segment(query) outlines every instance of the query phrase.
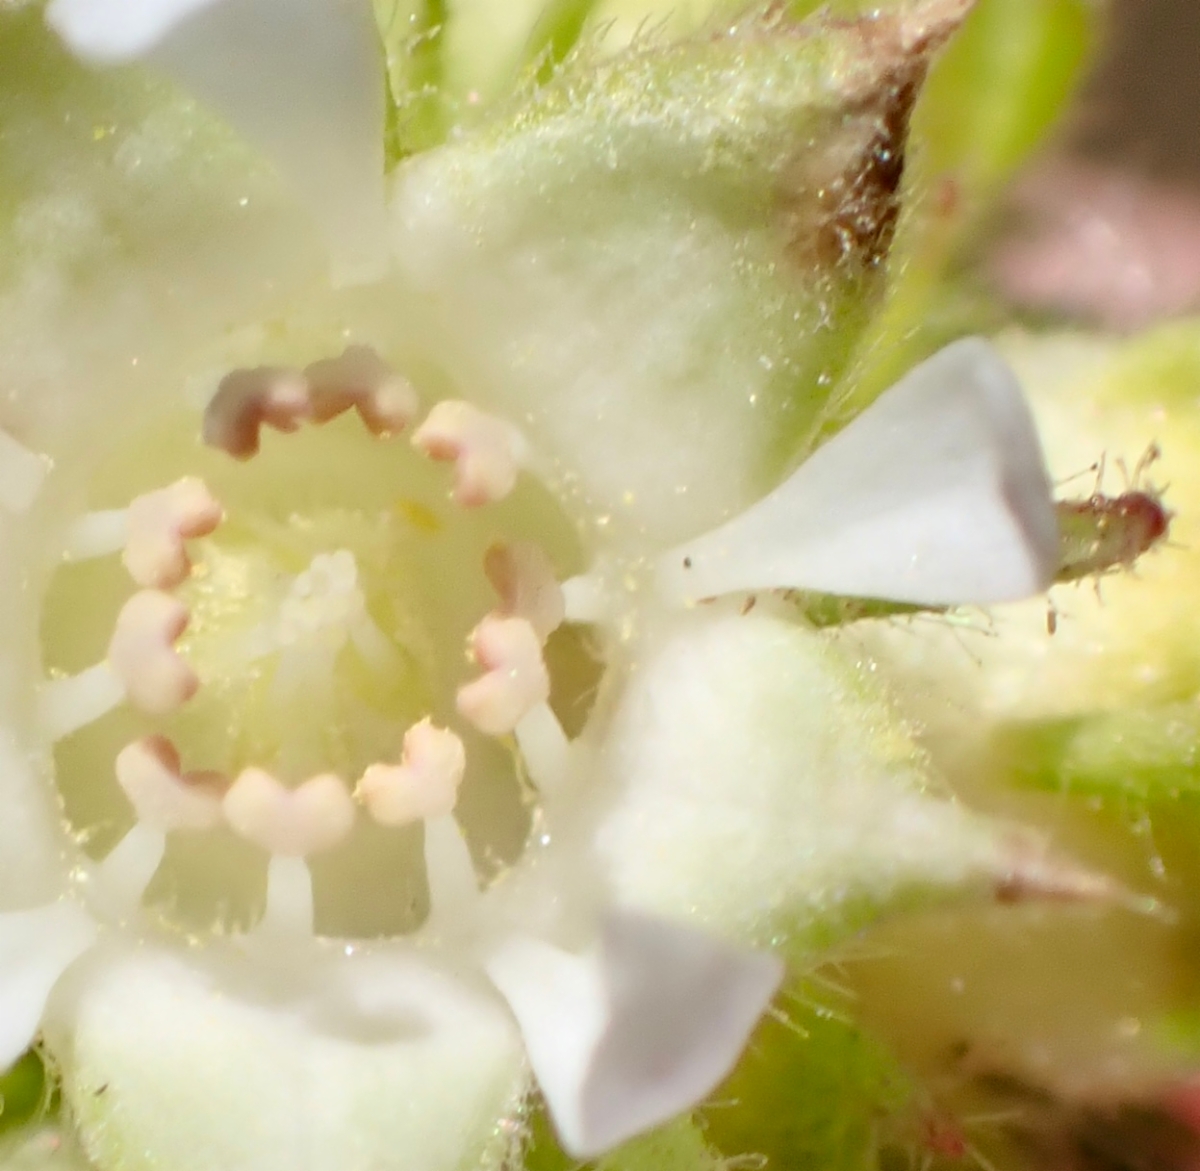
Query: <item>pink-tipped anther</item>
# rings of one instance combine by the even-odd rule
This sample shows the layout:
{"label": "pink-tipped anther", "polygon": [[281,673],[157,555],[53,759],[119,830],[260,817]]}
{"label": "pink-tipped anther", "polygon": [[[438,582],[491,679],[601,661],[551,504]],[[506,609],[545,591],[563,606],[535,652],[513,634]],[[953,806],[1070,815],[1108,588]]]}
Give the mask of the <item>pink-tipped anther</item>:
{"label": "pink-tipped anther", "polygon": [[446,400],[435,405],[413,436],[413,444],[431,459],[455,462],[454,501],[464,507],[473,507],[501,500],[513,490],[524,455],[524,441],[516,429],[502,419],[489,415],[462,401]]}
{"label": "pink-tipped anther", "polygon": [[228,786],[227,778],[217,772],[182,772],[179,754],[169,739],[156,734],[130,743],[116,757],[115,768],[118,781],[135,810],[139,823],[163,832],[211,829],[223,822],[222,798]]}
{"label": "pink-tipped anther", "polygon": [[265,769],[251,767],[243,770],[224,796],[223,805],[226,820],[238,834],[276,856],[305,857],[330,849],[344,840],[354,825],[355,808],[350,794],[341,779],[332,774],[322,774],[311,778],[294,789],[289,789]]}
{"label": "pink-tipped anther", "polygon": [[202,434],[205,444],[223,450],[238,460],[249,459],[259,451],[260,428],[265,425],[281,432],[293,432],[310,417],[311,407],[308,383],[299,371],[283,368],[260,367],[233,371],[223,379],[205,411]]}
{"label": "pink-tipped anther", "polygon": [[312,418],[315,423],[324,423],[352,408],[356,409],[366,427],[372,434],[380,436],[399,433],[413,421],[419,410],[419,399],[413,386],[389,367],[371,347],[356,344],[348,347],[339,357],[321,360],[306,367],[304,373],[310,386]]}
{"label": "pink-tipped anther", "polygon": [[485,671],[481,677],[462,687],[457,694],[457,706],[460,713],[475,726],[486,734],[497,736],[512,732],[523,717],[535,707],[547,701],[550,693],[550,678],[542,656],[541,641],[531,623],[526,619],[488,615],[470,635],[471,656]]}
{"label": "pink-tipped anther", "polygon": [[565,620],[565,601],[551,562],[539,546],[530,542],[515,542],[510,544],[497,544],[490,547],[484,556],[484,572],[499,598],[499,613],[506,617],[518,617],[528,620],[542,642]]}
{"label": "pink-tipped anther", "polygon": [[108,650],[108,664],[125,689],[129,701],[140,710],[153,715],[165,715],[174,711],[194,695],[199,685],[198,677],[176,651],[173,645],[188,626],[189,616],[186,607],[172,595],[156,590],[142,590],[132,596],[120,611]]}
{"label": "pink-tipped anther", "polygon": [[383,825],[400,826],[424,819],[451,814],[456,804],[458,789],[464,775],[466,759],[462,740],[451,730],[435,727],[428,718],[409,728],[405,735],[401,763],[397,765],[378,763],[367,768],[358,784],[356,796],[367,808],[373,819]]}
{"label": "pink-tipped anther", "polygon": [[166,487],[138,496],[130,504],[127,516],[127,535],[122,560],[134,581],[146,588],[169,589],[182,583],[192,571],[184,541],[212,534],[223,518],[223,510],[201,479],[194,477],[185,477]]}

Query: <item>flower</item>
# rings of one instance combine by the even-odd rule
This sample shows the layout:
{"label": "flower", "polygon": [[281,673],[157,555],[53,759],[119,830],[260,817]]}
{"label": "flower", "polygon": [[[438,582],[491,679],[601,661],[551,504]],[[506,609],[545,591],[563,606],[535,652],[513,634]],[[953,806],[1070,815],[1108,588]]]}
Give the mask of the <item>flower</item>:
{"label": "flower", "polygon": [[[1057,564],[1057,533],[1037,440],[1013,376],[984,341],[958,341],[904,378],[754,505],[779,413],[763,415],[776,361],[799,378],[808,344],[776,343],[778,321],[833,312],[883,245],[888,206],[856,167],[884,151],[874,95],[891,109],[963,6],[940,4],[879,23],[881,61],[816,74],[843,165],[851,146],[853,224],[808,202],[812,174],[798,177],[784,201],[793,251],[828,235],[841,268],[818,288],[776,276],[778,240],[716,215],[732,175],[760,181],[754,152],[712,161],[731,124],[753,130],[737,101],[710,125],[690,125],[655,78],[710,86],[754,74],[747,48],[764,41],[771,86],[796,64],[790,46],[740,33],[684,55],[638,54],[601,78],[614,107],[588,113],[591,141],[577,133],[586,93],[555,91],[503,130],[485,129],[400,167],[386,202],[372,177],[381,169],[372,29],[339,4],[307,4],[308,36],[280,4],[123,6],[57,0],[50,17],[75,48],[117,58],[149,51],[263,144],[326,228],[322,236],[219,130],[151,95],[88,131],[115,152],[49,171],[16,219],[20,254],[1,368],[14,393],[0,456],[13,627],[4,768],[11,812],[1,852],[12,876],[0,931],[3,1060],[14,1060],[42,1028],[88,1155],[99,1167],[493,1167],[519,1147],[529,1064],[566,1149],[588,1156],[693,1106],[727,1072],[782,978],[784,956],[906,886],[982,879],[1019,889],[1085,889],[1085,878],[1046,862],[1029,839],[928,795],[913,747],[853,667],[771,596],[743,614],[755,590],[800,589],[932,604],[997,601],[1042,590]],[[680,187],[703,188],[683,147],[704,152],[719,191],[696,218],[663,201],[661,179],[634,184],[665,139],[680,142]],[[757,127],[773,175],[802,108],[796,93]],[[167,179],[197,157],[184,207]],[[628,279],[633,259],[666,264],[642,287]],[[712,389],[757,367],[757,382],[717,396]],[[853,35],[834,23],[823,33],[840,53]],[[729,289],[711,274],[738,253]]]}

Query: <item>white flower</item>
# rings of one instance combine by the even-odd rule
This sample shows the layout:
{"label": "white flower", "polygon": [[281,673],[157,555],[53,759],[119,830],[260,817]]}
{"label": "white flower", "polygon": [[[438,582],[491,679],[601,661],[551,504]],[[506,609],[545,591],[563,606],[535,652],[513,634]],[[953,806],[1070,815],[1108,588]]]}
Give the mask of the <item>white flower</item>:
{"label": "white flower", "polygon": [[[101,1167],[430,1169],[495,1164],[517,1144],[529,1062],[565,1148],[589,1156],[691,1107],[727,1073],[783,976],[782,958],[762,949],[798,907],[887,894],[904,881],[1065,881],[1014,839],[923,793],[911,751],[832,648],[789,619],[776,598],[743,615],[747,593],[788,588],[933,604],[1004,601],[1043,590],[1057,565],[1057,537],[1046,472],[1018,384],[985,341],[960,340],[909,374],[757,504],[701,536],[716,493],[727,516],[745,459],[716,467],[710,438],[664,459],[685,490],[669,507],[652,453],[670,440],[663,406],[572,391],[529,410],[486,372],[453,380],[472,401],[433,391],[455,365],[424,366],[402,321],[444,252],[453,283],[457,244],[437,243],[438,173],[421,162],[399,177],[385,233],[375,117],[338,142],[378,88],[369,22],[336,0],[296,8],[258,0],[137,6],[55,0],[49,16],[74,47],[111,60],[147,53],[218,103],[305,185],[347,275],[394,265],[385,282],[363,290],[332,290],[309,266],[290,285],[273,278],[247,312],[218,309],[187,248],[163,285],[165,340],[144,328],[159,290],[117,288],[115,325],[98,289],[78,299],[51,259],[16,285],[39,322],[88,321],[81,337],[32,333],[34,353],[4,359],[19,409],[0,443],[0,491],[11,574],[3,768],[7,813],[0,849],[8,909],[0,918],[0,1064],[14,1061],[43,1028],[90,1157]],[[306,259],[302,220],[255,189],[291,247]],[[265,367],[273,327],[306,362]],[[469,278],[461,301],[466,339],[487,300]],[[560,722],[570,701],[586,706],[586,723],[571,737]],[[252,286],[261,272],[253,254],[224,268]],[[616,483],[628,514],[605,537]]]}

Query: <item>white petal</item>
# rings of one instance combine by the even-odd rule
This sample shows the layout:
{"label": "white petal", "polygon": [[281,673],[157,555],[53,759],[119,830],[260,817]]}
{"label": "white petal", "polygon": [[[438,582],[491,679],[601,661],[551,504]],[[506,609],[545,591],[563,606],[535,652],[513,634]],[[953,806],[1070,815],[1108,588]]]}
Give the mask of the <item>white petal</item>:
{"label": "white petal", "polygon": [[85,59],[110,64],[128,62],[144,55],[176,26],[189,17],[220,0],[52,0],[46,10],[46,20],[77,55]]}
{"label": "white petal", "polygon": [[733,1067],[752,1029],[783,978],[783,964],[773,956],[735,949],[693,929],[656,917],[626,912],[610,916],[597,949],[578,956],[533,939],[511,938],[489,959],[486,969],[519,1020],[529,1057],[565,1148],[577,1157],[592,1156],[665,1121],[701,1100]]}
{"label": "white petal", "polygon": [[6,1069],[26,1050],[36,1034],[48,996],[65,969],[92,944],[96,933],[95,924],[82,908],[73,902],[61,901],[44,907],[0,915],[0,1069]]}
{"label": "white petal", "polygon": [[481,981],[477,988],[410,949],[365,946],[348,956],[333,948],[278,952],[279,963],[265,963],[262,948],[242,956],[233,945],[188,951],[144,946],[94,965],[82,990],[73,1033],[49,1037],[64,1062],[64,1091],[88,1152],[100,1168],[169,1168],[173,1171],[461,1171],[465,1167],[496,1166],[510,1139],[499,1121],[517,1107],[527,1087],[518,1032],[497,996]]}
{"label": "white petal", "polygon": [[980,338],[959,340],[914,369],[818,451],[783,485],[730,523],[674,549],[660,561],[660,586],[669,597],[694,600],[741,590],[793,587],[842,595],[928,604],[994,603],[1042,592],[1051,582],[1058,560],[1058,538],[1050,484],[1034,427],[1015,376],[993,348]]}
{"label": "white petal", "polygon": [[52,24],[80,56],[104,64],[143,56],[228,120],[233,127],[267,153],[324,229],[333,253],[336,278],[345,282],[378,278],[386,267],[383,173],[384,67],[380,39],[369,0],[137,0],[55,0],[47,14]]}

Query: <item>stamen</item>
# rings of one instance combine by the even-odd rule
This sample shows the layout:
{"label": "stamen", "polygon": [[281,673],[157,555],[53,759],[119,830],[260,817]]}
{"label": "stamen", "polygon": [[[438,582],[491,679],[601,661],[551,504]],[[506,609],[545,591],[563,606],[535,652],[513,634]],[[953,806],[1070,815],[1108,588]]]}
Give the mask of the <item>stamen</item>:
{"label": "stamen", "polygon": [[482,620],[470,636],[471,655],[486,673],[460,689],[457,695],[457,706],[460,713],[481,731],[494,736],[510,733],[530,710],[548,699],[550,692],[550,679],[541,652],[541,641],[530,622],[522,618],[508,618],[489,615]]}
{"label": "stamen", "polygon": [[429,923],[436,928],[461,927],[480,901],[479,885],[468,845],[456,820],[451,814],[426,820],[424,828],[425,834],[424,844],[428,886],[430,897]]}
{"label": "stamen", "polygon": [[516,542],[509,544],[497,544],[490,547],[484,556],[484,572],[500,600],[499,613],[506,617],[519,617],[529,621],[542,642],[564,621],[566,612],[563,593],[558,584],[552,563],[540,547],[532,542]]}
{"label": "stamen", "polygon": [[582,574],[569,579],[560,586],[564,602],[565,620],[572,623],[595,624],[602,622],[609,616],[611,603],[602,578],[592,574]]}
{"label": "stamen", "polygon": [[351,831],[356,816],[353,801],[343,782],[334,774],[321,774],[290,790],[266,770],[252,767],[243,770],[222,800],[225,816],[235,832],[276,856],[299,858],[325,851],[339,844]]}
{"label": "stamen", "polygon": [[104,716],[126,700],[126,688],[106,660],[73,676],[50,680],[43,684],[38,698],[39,722],[44,733],[52,741],[57,741]]}
{"label": "stamen", "polygon": [[465,750],[461,739],[450,730],[435,727],[428,718],[409,728],[404,737],[402,759],[400,765],[374,764],[366,769],[357,787],[356,797],[366,805],[371,816],[382,825],[400,826],[420,820],[448,815],[453,811],[465,769]]}
{"label": "stamen", "polygon": [[323,423],[354,407],[371,434],[381,436],[398,433],[411,423],[418,413],[420,405],[416,391],[407,380],[393,372],[372,348],[364,345],[350,345],[339,358],[324,359],[309,365],[304,372],[311,389],[312,416],[315,423]]}
{"label": "stamen", "polygon": [[268,865],[265,909],[257,930],[271,934],[312,935],[314,922],[314,908],[311,872],[303,858],[290,856],[273,855]]}
{"label": "stamen", "polygon": [[32,451],[6,431],[0,428],[0,505],[12,513],[23,513],[31,506],[42,486],[51,466],[48,458]]}
{"label": "stamen", "polygon": [[526,447],[523,437],[506,421],[480,411],[466,402],[447,400],[436,404],[413,436],[413,444],[431,459],[456,463],[453,499],[462,507],[473,507],[501,500],[514,489],[519,469],[526,457]]}
{"label": "stamen", "polygon": [[550,794],[562,790],[566,780],[570,743],[557,718],[547,702],[532,708],[516,725],[515,736],[530,777],[541,793]]}
{"label": "stamen", "polygon": [[129,506],[127,526],[128,535],[122,560],[134,581],[143,586],[164,589],[172,588],[185,580],[191,572],[191,563],[184,544],[185,540],[208,535],[214,531],[223,518],[223,510],[202,480],[195,477],[184,477],[165,488],[136,497]]}
{"label": "stamen", "polygon": [[140,822],[135,824],[98,866],[91,896],[105,912],[123,917],[136,910],[162,861],[166,843],[164,830]]}
{"label": "stamen", "polygon": [[194,671],[176,652],[173,645],[188,626],[189,616],[185,606],[169,594],[155,590],[142,590],[132,596],[120,611],[108,652],[108,660],[114,673],[124,686],[129,702],[147,714],[164,715],[171,713],[192,697],[200,683]]}
{"label": "stamen", "polygon": [[227,778],[216,772],[181,772],[179,753],[166,737],[156,735],[132,742],[117,755],[115,766],[118,781],[134,808],[140,823],[162,832],[211,829],[223,822],[222,797],[228,786]]}
{"label": "stamen", "polygon": [[204,415],[202,434],[205,444],[223,450],[238,460],[247,460],[259,452],[260,429],[264,424],[284,433],[294,432],[310,415],[311,407],[308,383],[298,371],[284,368],[259,367],[233,371],[222,380]]}
{"label": "stamen", "polygon": [[63,558],[74,563],[116,553],[124,548],[128,537],[128,509],[109,509],[89,512],[79,518],[68,527],[63,540]]}

